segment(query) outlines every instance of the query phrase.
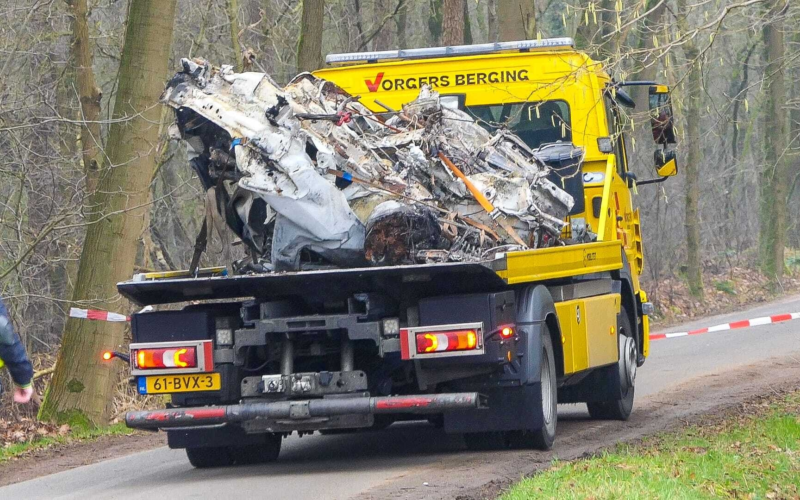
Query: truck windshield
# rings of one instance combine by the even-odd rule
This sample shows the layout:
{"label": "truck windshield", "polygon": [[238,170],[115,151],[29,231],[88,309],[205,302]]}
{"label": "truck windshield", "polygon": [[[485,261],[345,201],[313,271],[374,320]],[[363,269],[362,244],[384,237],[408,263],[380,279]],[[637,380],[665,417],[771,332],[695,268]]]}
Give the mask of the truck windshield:
{"label": "truck windshield", "polygon": [[557,100],[537,102],[511,103],[499,105],[483,105],[467,106],[466,111],[474,117],[488,131],[493,132],[499,128],[506,127],[519,136],[531,149],[537,149],[543,145],[560,141],[572,143],[569,106],[565,101]]}

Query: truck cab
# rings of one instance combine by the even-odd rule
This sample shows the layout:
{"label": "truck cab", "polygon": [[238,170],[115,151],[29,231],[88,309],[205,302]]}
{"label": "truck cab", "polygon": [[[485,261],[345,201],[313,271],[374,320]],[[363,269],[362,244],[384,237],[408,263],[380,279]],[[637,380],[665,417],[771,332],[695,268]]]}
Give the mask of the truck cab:
{"label": "truck cab", "polygon": [[648,315],[653,312],[639,281],[644,263],[639,213],[631,195],[638,181],[628,165],[622,107],[633,105],[624,88],[635,83],[649,86],[657,175],[638,184],[656,183],[677,172],[674,152],[667,149],[674,139],[669,89],[651,82],[616,82],[588,55],[575,50],[570,38],[477,45],[328,55],[328,67],[313,74],[334,83],[377,114],[399,112],[426,86],[440,94],[443,105],[460,108],[488,130],[510,129],[551,168],[550,178],[575,198],[562,238],[570,244],[495,253],[479,262],[446,263],[227,275],[221,267],[198,274],[143,274],[118,285],[120,293],[137,303],[153,305],[193,301],[180,311],[168,310],[132,315],[131,371],[142,394],[171,394],[170,409],[129,413],[125,419],[129,427],[166,430],[171,448],[185,448],[191,462],[197,467],[276,460],[282,438],[290,434],[387,426],[401,419],[426,419],[448,432],[464,434],[466,445],[474,450],[522,445],[547,450],[555,440],[558,403],[586,403],[593,418],[627,419],[633,408],[636,370],[648,357]]}

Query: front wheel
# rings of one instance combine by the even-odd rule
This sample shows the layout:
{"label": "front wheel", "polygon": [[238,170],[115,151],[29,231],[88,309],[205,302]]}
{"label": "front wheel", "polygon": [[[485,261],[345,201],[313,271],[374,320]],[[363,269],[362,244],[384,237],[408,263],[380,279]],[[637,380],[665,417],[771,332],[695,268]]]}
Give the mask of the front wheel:
{"label": "front wheel", "polygon": [[608,383],[613,397],[607,400],[587,403],[588,410],[591,417],[595,419],[618,420],[627,420],[632,413],[634,398],[638,351],[634,332],[631,327],[630,319],[624,306],[623,306],[618,317],[618,342],[619,356],[618,363],[601,369],[603,371],[601,379]]}

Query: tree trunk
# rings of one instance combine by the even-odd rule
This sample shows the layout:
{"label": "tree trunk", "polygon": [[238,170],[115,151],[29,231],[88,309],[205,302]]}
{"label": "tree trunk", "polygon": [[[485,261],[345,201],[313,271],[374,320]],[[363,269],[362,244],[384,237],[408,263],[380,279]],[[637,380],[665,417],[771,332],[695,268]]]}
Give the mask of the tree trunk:
{"label": "tree trunk", "polygon": [[[685,186],[685,223],[687,251],[686,273],[690,292],[696,298],[703,299],[703,290],[700,248],[701,244],[699,215],[698,211],[700,191],[700,171],[702,159],[699,124],[701,114],[702,70],[701,65],[698,59],[700,53],[695,41],[691,38],[684,46],[684,57],[689,67],[689,73],[685,84],[683,97],[687,127],[687,131],[685,141],[688,145],[687,163],[684,169],[686,177]],[[686,14],[685,0],[677,1],[678,25],[682,33],[688,33],[689,26]]]}
{"label": "tree trunk", "polygon": [[408,21],[408,4],[404,3],[400,8],[396,17],[395,18],[396,29],[397,31],[398,49],[409,49],[407,33],[406,33]]}
{"label": "tree trunk", "polygon": [[380,51],[389,50],[393,44],[393,38],[389,22],[385,21],[385,17],[393,12],[395,8],[391,0],[375,0],[374,5],[372,19],[373,31],[370,36],[375,35],[373,39],[373,50]]}
{"label": "tree trunk", "polygon": [[464,42],[464,6],[462,0],[443,0],[442,11],[442,38],[441,43],[446,46],[455,45],[462,45]]}
{"label": "tree trunk", "polygon": [[468,0],[463,0],[464,31],[464,39],[463,44],[470,45],[474,43],[471,24],[470,17],[469,9]]}
{"label": "tree trunk", "polygon": [[[637,49],[648,52],[654,51],[654,42],[653,38],[660,33],[662,19],[667,6],[665,2],[659,4],[659,0],[649,0],[645,6],[647,12],[655,6],[655,9],[645,18],[642,32],[639,37],[637,43]],[[649,81],[655,80],[657,76],[658,66],[657,62],[651,56],[647,66],[639,65],[636,72],[632,75],[631,79]],[[636,110],[643,112],[648,109],[649,93],[647,86],[634,86],[630,88],[633,98],[636,103]],[[649,122],[649,115],[647,119]]]}
{"label": "tree trunk", "polygon": [[324,11],[324,0],[303,0],[302,13],[300,31],[300,37],[298,45],[297,62],[298,71],[312,71],[323,67],[322,46],[323,25]]}
{"label": "tree trunk", "polygon": [[72,0],[68,3],[71,9],[73,38],[71,48],[71,60],[74,67],[81,113],[80,144],[84,172],[86,176],[86,185],[87,193],[92,193],[96,187],[101,163],[99,152],[102,148],[102,141],[100,121],[102,93],[96,83],[93,68],[93,59],[88,27],[88,15],[87,0]]}
{"label": "tree trunk", "polygon": [[231,45],[233,52],[236,72],[241,72],[243,68],[243,53],[239,38],[240,25],[239,27],[238,16],[239,9],[238,4],[238,0],[226,0],[226,4],[227,16],[229,20],[230,26]]}
{"label": "tree trunk", "polygon": [[487,27],[488,41],[492,43],[498,41],[499,33],[498,34],[497,15],[497,0],[487,0]]}
{"label": "tree trunk", "polygon": [[430,14],[427,22],[432,45],[442,45],[443,13],[443,0],[430,0],[429,4]]}
{"label": "tree trunk", "polygon": [[501,41],[513,41],[531,39],[536,38],[536,21],[534,0],[499,0],[497,3],[497,15],[499,27],[499,37]]}
{"label": "tree trunk", "polygon": [[[176,0],[131,0],[119,73],[118,91],[106,150],[110,164],[103,170],[91,203],[99,211],[90,214],[73,299],[76,304],[90,304],[94,308],[116,311],[124,310],[125,306],[118,298],[115,284],[130,277],[136,256],[137,240],[142,233],[150,183],[155,166],[160,110],[157,100],[164,87],[172,41]],[[51,421],[93,425],[105,423],[108,419],[117,374],[116,365],[103,362],[99,356],[103,350],[118,347],[123,341],[124,324],[70,319],[66,325],[54,375],[40,413],[41,418]]]}
{"label": "tree trunk", "polygon": [[789,180],[787,156],[789,143],[787,118],[784,64],[784,46],[783,23],[780,17],[786,0],[769,0],[769,19],[764,28],[764,37],[767,63],[764,74],[767,101],[765,109],[766,116],[764,131],[765,159],[761,178],[761,192],[760,256],[762,271],[770,278],[778,281],[782,278],[784,269],[784,252],[786,232],[786,205]]}

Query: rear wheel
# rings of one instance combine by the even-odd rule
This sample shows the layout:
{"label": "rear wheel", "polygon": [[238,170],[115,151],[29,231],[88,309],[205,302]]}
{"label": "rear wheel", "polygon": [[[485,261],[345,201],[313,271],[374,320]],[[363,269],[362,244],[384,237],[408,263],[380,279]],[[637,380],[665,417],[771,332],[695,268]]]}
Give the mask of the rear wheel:
{"label": "rear wheel", "polygon": [[468,449],[472,451],[488,451],[505,449],[509,447],[509,441],[508,437],[509,433],[503,432],[479,432],[477,433],[470,433],[464,434],[464,440]]}
{"label": "rear wheel", "polygon": [[242,446],[220,447],[186,448],[186,453],[189,461],[195,468],[208,468],[229,466],[234,464],[243,465],[266,463],[276,461],[280,452],[282,441],[282,435],[269,433],[260,438],[254,436],[258,442]]}
{"label": "rear wheel", "polygon": [[617,321],[618,325],[618,339],[619,359],[617,364],[602,368],[603,372],[601,379],[610,385],[610,389],[614,396],[606,401],[588,402],[587,406],[591,417],[596,419],[619,420],[627,420],[632,413],[634,398],[638,351],[634,334],[627,311],[623,305]]}
{"label": "rear wheel", "polygon": [[235,463],[241,465],[267,463],[276,461],[280,453],[282,441],[282,436],[279,434],[268,434],[264,435],[264,441],[257,444],[227,448]]}
{"label": "rear wheel", "polygon": [[536,430],[517,431],[510,434],[510,442],[513,447],[528,448],[543,450],[549,450],[553,445],[555,439],[557,423],[557,381],[554,351],[549,329],[545,324],[542,341],[542,349],[540,366],[541,398],[539,409],[541,415],[542,427]]}
{"label": "rear wheel", "polygon": [[186,454],[189,461],[194,468],[207,468],[228,466],[234,464],[232,460],[227,447],[204,447],[202,448],[186,448]]}

